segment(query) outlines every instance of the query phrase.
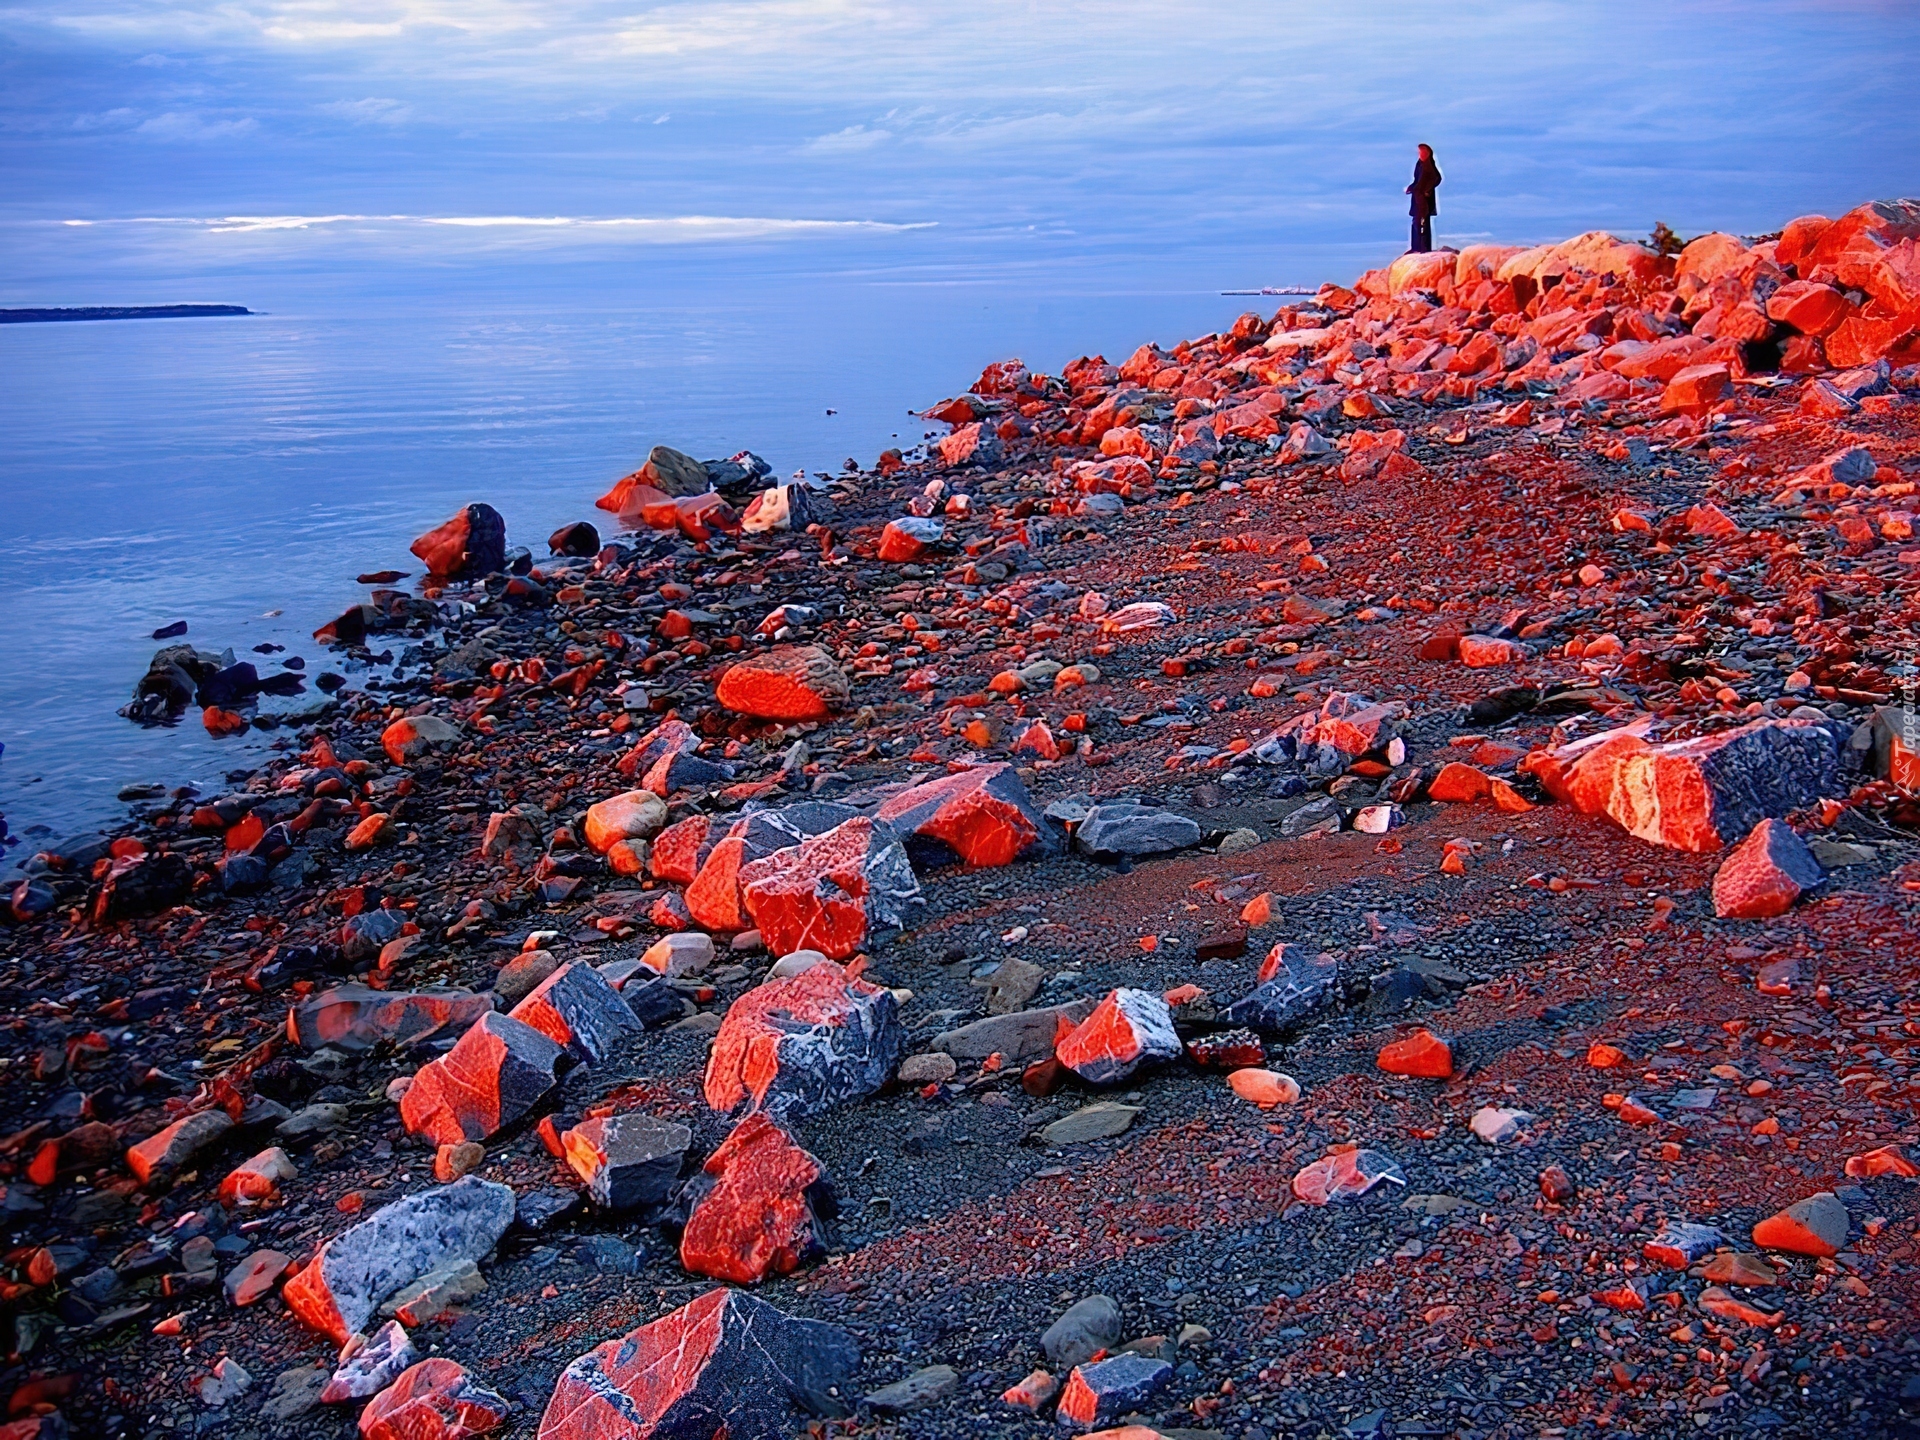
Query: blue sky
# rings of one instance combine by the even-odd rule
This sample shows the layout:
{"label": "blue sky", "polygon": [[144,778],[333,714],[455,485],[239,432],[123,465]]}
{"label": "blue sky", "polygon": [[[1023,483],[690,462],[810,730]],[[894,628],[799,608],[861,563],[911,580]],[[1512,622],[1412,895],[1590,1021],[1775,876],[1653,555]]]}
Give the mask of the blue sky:
{"label": "blue sky", "polygon": [[1596,226],[1640,236],[1659,218],[1684,231],[1772,229],[1792,215],[1920,189],[1920,4],[1511,0],[1331,5],[966,0],[609,0],[61,0],[0,0],[0,296],[17,301],[125,295],[131,281],[280,273],[340,279],[429,267],[517,267],[645,254],[911,278],[1051,274],[1281,282],[1325,277],[1281,272],[1391,255],[1404,232],[1403,187],[1415,141],[1432,141],[1445,171],[1441,236],[1545,239]]}

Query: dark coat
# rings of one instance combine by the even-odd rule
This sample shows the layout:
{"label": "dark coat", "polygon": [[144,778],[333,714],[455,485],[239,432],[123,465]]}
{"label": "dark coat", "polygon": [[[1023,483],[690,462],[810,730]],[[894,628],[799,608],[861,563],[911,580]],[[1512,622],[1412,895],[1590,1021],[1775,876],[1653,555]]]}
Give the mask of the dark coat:
{"label": "dark coat", "polygon": [[1434,161],[1422,159],[1416,163],[1412,182],[1405,192],[1413,196],[1409,213],[1415,218],[1436,216],[1438,212],[1435,192],[1442,181],[1441,173]]}

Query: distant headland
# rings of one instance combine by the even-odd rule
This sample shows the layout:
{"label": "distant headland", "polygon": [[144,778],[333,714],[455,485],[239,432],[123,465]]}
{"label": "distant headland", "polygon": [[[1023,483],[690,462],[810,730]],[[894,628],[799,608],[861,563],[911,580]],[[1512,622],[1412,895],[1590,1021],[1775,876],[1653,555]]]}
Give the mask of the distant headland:
{"label": "distant headland", "polygon": [[0,308],[0,324],[136,319],[183,318],[248,315],[253,313],[245,306],[218,304],[180,304],[176,305],[56,307],[52,308]]}

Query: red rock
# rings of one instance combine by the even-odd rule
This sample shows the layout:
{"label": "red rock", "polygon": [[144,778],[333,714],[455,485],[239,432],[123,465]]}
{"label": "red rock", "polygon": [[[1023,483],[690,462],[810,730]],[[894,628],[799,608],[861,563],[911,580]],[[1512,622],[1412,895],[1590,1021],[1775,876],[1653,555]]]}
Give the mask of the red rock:
{"label": "red rock", "polygon": [[1127,1078],[1144,1064],[1178,1058],[1183,1047],[1174,1029],[1167,1001],[1147,991],[1123,988],[1110,992],[1088,1017],[1057,1043],[1054,1058],[1092,1085],[1113,1085]]}
{"label": "red rock", "polygon": [[1661,407],[1664,411],[1695,414],[1703,412],[1732,395],[1731,377],[1727,365],[1717,362],[1689,366],[1676,372],[1668,382],[1662,396]]}
{"label": "red rock", "polygon": [[1105,1359],[1087,1362],[1072,1369],[1055,1410],[1059,1423],[1081,1429],[1106,1422],[1142,1408],[1171,1378],[1174,1368],[1165,1360],[1140,1354],[1124,1352]]}
{"label": "red rock", "polygon": [[1835,1256],[1846,1244],[1851,1227],[1845,1205],[1830,1192],[1816,1192],[1753,1226],[1752,1241],[1759,1247],[1824,1258]]}
{"label": "red rock", "polygon": [[623,776],[633,778],[646,774],[661,758],[697,749],[701,739],[683,720],[671,719],[663,722],[622,757],[616,767]]}
{"label": "red rock", "polygon": [[1587,1062],[1590,1067],[1601,1069],[1616,1068],[1625,1062],[1626,1057],[1618,1048],[1596,1041],[1590,1046],[1587,1056]]}
{"label": "red rock", "polygon": [[1782,820],[1762,819],[1726,857],[1715,875],[1712,890],[1715,912],[1719,918],[1760,919],[1784,914],[1805,891],[1821,884],[1824,877],[1821,867],[1801,838]]}
{"label": "red rock", "polygon": [[1320,1205],[1364,1195],[1381,1183],[1389,1183],[1404,1187],[1406,1178],[1400,1167],[1384,1153],[1369,1149],[1349,1147],[1334,1152],[1302,1168],[1292,1179],[1291,1188],[1295,1197],[1307,1204]]}
{"label": "red rock", "polygon": [[1767,314],[1775,321],[1791,326],[1803,334],[1817,338],[1827,336],[1851,315],[1853,308],[1842,293],[1830,285],[1806,281],[1794,281],[1781,287],[1767,300]]}
{"label": "red rock", "polygon": [[1529,658],[1529,652],[1525,646],[1513,640],[1477,635],[1460,636],[1457,652],[1460,663],[1470,668],[1485,668],[1520,663]]}
{"label": "red rock", "polygon": [[587,809],[583,829],[583,837],[592,851],[604,855],[618,842],[650,838],[661,830],[667,819],[667,806],[662,797],[643,789],[623,793],[596,803]]}
{"label": "red rock", "polygon": [[648,868],[655,877],[683,884],[692,884],[713,847],[709,840],[713,825],[712,816],[695,814],[673,824],[660,832],[649,850]]}
{"label": "red rock", "polygon": [[1593,1300],[1611,1309],[1626,1313],[1646,1310],[1646,1300],[1637,1283],[1624,1281],[1617,1285],[1592,1292]]}
{"label": "red rock", "polygon": [[586,1184],[594,1201],[607,1210],[618,1212],[658,1205],[667,1198],[679,1176],[683,1158],[693,1139],[689,1127],[634,1111],[603,1116],[591,1116],[569,1129],[561,1136],[561,1148],[568,1165]]}
{"label": "red rock", "polygon": [[690,1207],[679,1250],[683,1266],[693,1273],[739,1284],[755,1284],[771,1275],[787,1275],[826,1251],[825,1221],[837,1212],[837,1203],[825,1167],[765,1114],[755,1111],[742,1120],[709,1159],[688,1190]]}
{"label": "red rock", "polygon": [[399,1105],[405,1128],[438,1144],[456,1144],[466,1140],[484,1141],[521,1118],[545,1097],[556,1081],[562,1046],[524,1022],[492,1011],[475,1022],[448,1053],[419,1069]]}
{"label": "red rock", "polygon": [[1045,722],[1035,721],[1024,728],[1011,746],[1015,754],[1029,754],[1043,760],[1054,761],[1059,759],[1062,751]]}
{"label": "red rock", "polygon": [[1696,1303],[1703,1312],[1725,1320],[1735,1320],[1759,1328],[1771,1329],[1777,1327],[1784,1318],[1784,1312],[1767,1312],[1737,1298],[1717,1285],[1704,1288]]}
{"label": "red rock", "polygon": [[1725,538],[1737,536],[1741,533],[1738,525],[1716,505],[1706,503],[1693,505],[1683,515],[1689,535],[1711,538]]}
{"label": "red rock", "polygon": [[1630,379],[1652,379],[1664,382],[1671,380],[1693,362],[1694,358],[1708,349],[1708,341],[1690,334],[1656,340],[1615,365],[1615,373]]}
{"label": "red rock", "polygon": [[279,1181],[294,1179],[298,1172],[283,1148],[272,1147],[257,1154],[232,1171],[222,1182],[218,1194],[221,1204],[229,1209],[267,1203],[277,1198]]}
{"label": "red rock", "polygon": [[1004,1392],[1000,1398],[1002,1403],[1038,1413],[1053,1397],[1059,1389],[1058,1381],[1046,1370],[1034,1370],[1018,1383]]}
{"label": "red rock", "polygon": [[1606,732],[1560,750],[1530,755],[1525,765],[1553,795],[1585,813],[1605,813],[1639,838],[1680,850],[1713,851],[1746,835],[1757,822],[1812,803],[1838,786],[1839,741],[1821,720],[1759,720],[1732,730],[1665,744],[1648,743],[1643,728]]}
{"label": "red rock", "polygon": [[903,563],[917,560],[927,553],[930,546],[940,543],[944,536],[944,526],[941,520],[908,516],[891,521],[883,528],[877,549],[877,558],[886,563]]}
{"label": "red rock", "polygon": [[597,1063],[625,1038],[639,1033],[642,1027],[630,1007],[604,976],[590,964],[574,960],[558,967],[512,1008],[510,1016],[546,1036],[584,1063]]}
{"label": "red rock", "polygon": [[904,849],[888,825],[858,816],[793,846],[741,866],[737,875],[743,907],[775,955],[811,948],[833,959],[846,959],[862,947],[876,927],[902,925],[920,892]]}
{"label": "red rock", "polygon": [[411,1366],[367,1404],[358,1422],[362,1440],[464,1440],[490,1432],[509,1421],[511,1411],[506,1399],[480,1384],[463,1366],[445,1357],[432,1357]]}
{"label": "red rock", "polygon": [[1491,796],[1493,781],[1476,767],[1457,762],[1450,762],[1443,766],[1428,787],[1429,799],[1453,803],[1467,803]]}
{"label": "red rock", "polygon": [[796,1408],[804,1403],[815,1409],[830,1390],[846,1386],[860,1362],[859,1350],[845,1332],[821,1322],[791,1318],[750,1294],[719,1288],[574,1360],[560,1376],[539,1427],[537,1440],[760,1440],[793,1433]]}
{"label": "red rock", "polygon": [[1444,1079],[1452,1076],[1453,1066],[1450,1048],[1445,1040],[1422,1028],[1411,1035],[1382,1047],[1376,1058],[1377,1068],[1388,1073],[1415,1077]]}
{"label": "red rock", "polygon": [[505,524],[497,511],[487,504],[472,504],[432,531],[416,539],[409,549],[425,564],[430,574],[438,579],[466,579],[502,571],[505,567]]}
{"label": "red rock", "polygon": [[211,1109],[187,1115],[129,1148],[126,1154],[128,1168],[142,1185],[157,1179],[165,1179],[182,1170],[201,1152],[218,1141],[232,1128],[233,1121],[223,1110]]}
{"label": "red rock", "polygon": [[1876,1178],[1890,1176],[1901,1178],[1920,1178],[1920,1167],[1906,1157],[1898,1144],[1891,1144],[1860,1155],[1849,1157],[1845,1163],[1844,1172],[1849,1178]]}
{"label": "red rock", "polygon": [[288,1255],[269,1249],[253,1251],[230,1271],[222,1284],[229,1303],[239,1309],[251,1306],[272,1292],[274,1285],[286,1271],[290,1263]]}
{"label": "red rock", "polygon": [[459,738],[458,728],[440,717],[422,715],[403,717],[387,726],[381,737],[383,749],[394,765],[410,765],[433,749],[449,746]]}
{"label": "red rock", "polygon": [[1235,1069],[1228,1077],[1230,1086],[1237,1095],[1264,1110],[1296,1102],[1300,1095],[1300,1086],[1289,1075],[1260,1068]]}
{"label": "red rock", "polygon": [[1423,642],[1419,654],[1420,659],[1428,661],[1455,661],[1459,659],[1461,644],[1463,637],[1457,634],[1444,633],[1427,637]]}
{"label": "red rock", "polygon": [[828,654],[814,646],[778,647],[731,666],[721,678],[716,689],[716,700],[727,709],[757,718],[790,722],[822,719],[847,702],[850,692],[846,674]]}
{"label": "red rock", "polygon": [[942,463],[950,468],[971,464],[985,466],[997,463],[1004,451],[994,430],[976,421],[959,427],[938,442],[936,447]]}
{"label": "red rock", "polygon": [[748,991],[730,1006],[710,1052],[704,1080],[704,1097],[713,1110],[729,1113],[746,1103],[777,1118],[815,1114],[874,1092],[887,1082],[905,1051],[906,1039],[893,994],[828,960],[789,978],[772,980]]}
{"label": "red rock", "polygon": [[957,861],[975,867],[1002,866],[1024,856],[1050,854],[1061,848],[1054,829],[1033,804],[1010,763],[973,766],[902,791],[883,804],[877,816],[903,838],[910,858],[925,865]]}

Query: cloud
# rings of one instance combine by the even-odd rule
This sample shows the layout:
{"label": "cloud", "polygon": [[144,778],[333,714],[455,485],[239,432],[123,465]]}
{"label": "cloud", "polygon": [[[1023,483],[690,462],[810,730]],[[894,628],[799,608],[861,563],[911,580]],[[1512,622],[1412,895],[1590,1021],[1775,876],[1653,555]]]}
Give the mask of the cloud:
{"label": "cloud", "polygon": [[889,140],[893,133],[885,129],[856,124],[835,132],[813,138],[803,147],[806,151],[818,153],[848,153],[868,150]]}
{"label": "cloud", "polygon": [[358,124],[400,125],[410,118],[413,109],[410,105],[395,99],[370,97],[358,100],[343,100],[326,103],[316,107],[321,111]]}
{"label": "cloud", "polygon": [[127,128],[136,117],[136,111],[127,107],[117,107],[109,111],[80,114],[73,119],[72,128],[79,131],[114,130]]}
{"label": "cloud", "polygon": [[228,119],[210,119],[193,112],[167,112],[149,118],[136,127],[136,133],[164,141],[201,142],[233,138],[251,133],[257,129],[257,122],[251,117]]}

